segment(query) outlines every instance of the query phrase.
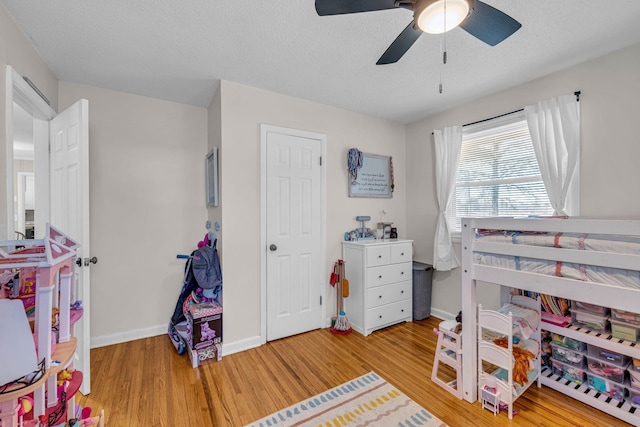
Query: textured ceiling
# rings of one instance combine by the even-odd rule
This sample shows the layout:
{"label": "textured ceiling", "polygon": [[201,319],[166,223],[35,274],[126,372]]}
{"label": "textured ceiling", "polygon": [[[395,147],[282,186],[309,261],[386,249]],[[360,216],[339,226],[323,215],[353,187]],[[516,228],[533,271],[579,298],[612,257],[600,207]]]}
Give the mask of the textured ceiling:
{"label": "textured ceiling", "polygon": [[[640,42],[640,0],[484,0],[490,5],[506,13],[522,23],[522,28],[501,44],[491,48],[458,27],[445,35],[449,62],[443,67],[441,57],[442,35],[423,35],[397,64],[377,66],[376,61],[388,46],[412,19],[411,12],[401,9],[347,15],[318,17],[312,0],[111,0],[0,0],[59,79],[199,106],[207,107],[221,79],[405,123],[439,112],[456,105],[524,82],[597,56]],[[442,95],[437,90],[441,79],[444,87]]]}

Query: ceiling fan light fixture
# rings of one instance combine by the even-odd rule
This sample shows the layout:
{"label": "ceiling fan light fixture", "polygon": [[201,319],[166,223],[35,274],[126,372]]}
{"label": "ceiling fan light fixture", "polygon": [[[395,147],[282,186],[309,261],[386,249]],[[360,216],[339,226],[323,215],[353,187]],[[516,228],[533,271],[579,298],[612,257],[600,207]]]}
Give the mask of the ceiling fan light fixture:
{"label": "ceiling fan light fixture", "polygon": [[[471,10],[470,4],[472,0],[417,0],[415,4],[414,13],[414,21],[418,29],[431,34],[439,34],[450,30],[458,26],[469,14]],[[446,21],[445,18],[445,9],[446,11]]]}

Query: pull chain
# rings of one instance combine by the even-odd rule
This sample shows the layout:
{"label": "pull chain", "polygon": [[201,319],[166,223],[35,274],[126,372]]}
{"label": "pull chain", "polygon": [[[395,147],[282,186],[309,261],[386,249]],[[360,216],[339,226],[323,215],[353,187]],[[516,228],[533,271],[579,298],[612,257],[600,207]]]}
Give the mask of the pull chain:
{"label": "pull chain", "polygon": [[[447,6],[447,2],[448,1],[444,0],[444,11],[443,44],[443,66],[446,65],[447,61],[446,38],[446,34]],[[439,92],[441,95],[443,91],[442,76],[442,72],[441,70],[440,75]]]}

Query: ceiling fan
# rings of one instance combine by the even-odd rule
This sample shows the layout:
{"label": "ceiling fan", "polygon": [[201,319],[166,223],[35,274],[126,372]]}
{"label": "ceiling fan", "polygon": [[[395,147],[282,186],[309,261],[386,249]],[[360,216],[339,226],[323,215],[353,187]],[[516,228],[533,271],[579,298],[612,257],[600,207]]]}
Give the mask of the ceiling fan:
{"label": "ceiling fan", "polygon": [[316,12],[321,16],[347,14],[401,8],[413,11],[414,19],[398,36],[379,59],[376,65],[395,63],[400,59],[417,40],[423,32],[435,34],[442,33],[459,26],[478,39],[492,46],[496,45],[510,36],[521,27],[520,23],[506,14],[491,6],[478,0],[315,0]]}

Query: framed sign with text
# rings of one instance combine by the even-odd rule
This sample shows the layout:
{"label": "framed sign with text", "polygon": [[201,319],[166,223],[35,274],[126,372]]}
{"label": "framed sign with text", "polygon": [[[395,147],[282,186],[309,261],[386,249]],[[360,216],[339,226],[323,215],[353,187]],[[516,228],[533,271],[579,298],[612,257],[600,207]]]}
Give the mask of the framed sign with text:
{"label": "framed sign with text", "polygon": [[373,154],[358,152],[357,168],[352,169],[356,171],[355,176],[352,172],[350,167],[349,180],[349,197],[391,198],[393,189],[392,164],[392,160],[390,156],[385,156]]}

